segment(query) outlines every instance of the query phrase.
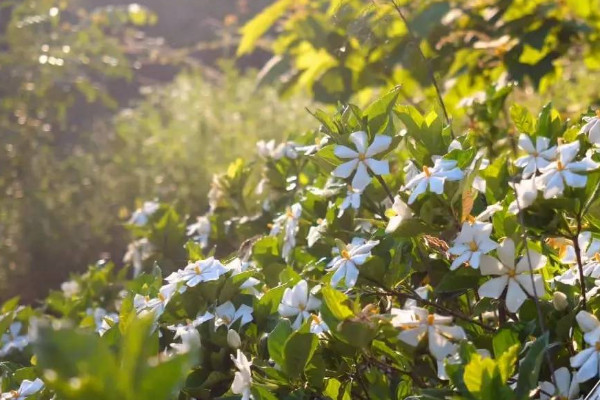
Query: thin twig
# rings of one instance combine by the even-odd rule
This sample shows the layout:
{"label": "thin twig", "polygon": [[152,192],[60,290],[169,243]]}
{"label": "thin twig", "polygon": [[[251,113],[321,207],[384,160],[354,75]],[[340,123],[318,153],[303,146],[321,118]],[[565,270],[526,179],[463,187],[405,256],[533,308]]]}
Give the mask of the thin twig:
{"label": "thin twig", "polygon": [[587,307],[586,288],[584,271],[583,270],[583,265],[581,255],[581,249],[579,243],[579,237],[582,229],[581,222],[581,218],[579,214],[577,217],[577,231],[575,235],[572,239],[574,244],[574,249],[578,268],[582,299],[582,308],[585,310]]}
{"label": "thin twig", "polygon": [[376,178],[379,182],[386,192],[388,197],[391,201],[393,203],[395,202],[394,197],[390,189],[387,185],[383,179],[380,175],[375,175]]}
{"label": "thin twig", "polygon": [[409,24],[402,11],[400,7],[395,0],[390,0],[405,25],[410,39],[414,44],[417,50],[426,66],[429,77],[435,89],[437,97],[443,112],[445,120],[450,129],[450,133],[453,139],[455,138],[448,112],[446,107],[437,81],[432,67],[424,53],[421,50],[419,41],[412,31]]}

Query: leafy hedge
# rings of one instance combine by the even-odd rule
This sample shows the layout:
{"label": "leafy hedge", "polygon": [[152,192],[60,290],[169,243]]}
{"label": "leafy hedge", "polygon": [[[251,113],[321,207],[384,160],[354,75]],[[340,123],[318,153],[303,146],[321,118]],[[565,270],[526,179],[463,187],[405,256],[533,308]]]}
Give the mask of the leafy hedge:
{"label": "leafy hedge", "polygon": [[[134,237],[128,255],[132,268],[118,269],[110,263],[99,263],[66,283],[36,308],[18,306],[17,298],[2,306],[2,390],[16,398],[98,399],[285,398],[343,399],[430,398],[501,399],[547,398],[558,394],[573,398],[590,390],[598,378],[599,300],[597,285],[600,224],[598,154],[600,120],[591,112],[580,121],[565,121],[547,104],[536,117],[519,105],[510,106],[511,124],[518,134],[500,128],[457,135],[436,111],[423,115],[413,107],[397,104],[398,90],[389,92],[364,109],[348,104],[333,114],[315,111],[320,129],[285,143],[259,142],[255,161],[236,160],[225,173],[215,176],[208,197],[210,212],[194,221],[186,221],[171,205],[149,202],[133,214],[129,226]],[[494,127],[511,86],[494,86],[470,109],[479,124]]]}

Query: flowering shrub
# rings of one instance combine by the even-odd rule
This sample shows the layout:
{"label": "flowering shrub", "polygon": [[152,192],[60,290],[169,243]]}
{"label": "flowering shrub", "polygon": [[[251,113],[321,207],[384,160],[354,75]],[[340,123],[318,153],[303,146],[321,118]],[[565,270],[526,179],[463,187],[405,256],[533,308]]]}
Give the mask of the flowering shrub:
{"label": "flowering shrub", "polygon": [[[235,161],[224,174],[215,176],[209,196],[210,212],[187,222],[171,205],[148,202],[132,216],[129,226],[134,239],[126,258],[132,268],[118,269],[111,263],[99,263],[53,292],[39,308],[18,306],[16,298],[4,304],[0,321],[3,399],[112,399],[309,398],[320,399],[457,398],[474,399],[577,398],[590,391],[598,379],[600,360],[600,321],[596,318],[600,304],[600,226],[598,117],[589,113],[580,121],[563,121],[549,104],[535,117],[518,104],[510,107],[511,123],[502,130],[456,132],[436,111],[423,115],[413,107],[397,104],[398,90],[383,95],[364,110],[348,104],[332,115],[316,111],[320,129],[281,144],[260,142],[255,162]],[[472,107],[480,125],[495,126],[505,100],[510,87],[492,88]]]}

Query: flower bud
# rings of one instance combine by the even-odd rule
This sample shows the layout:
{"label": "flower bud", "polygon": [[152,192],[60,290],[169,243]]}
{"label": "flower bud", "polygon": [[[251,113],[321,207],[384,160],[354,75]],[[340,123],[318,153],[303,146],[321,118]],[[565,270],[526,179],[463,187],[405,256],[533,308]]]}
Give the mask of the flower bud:
{"label": "flower bud", "polygon": [[234,330],[230,329],[227,334],[227,340],[228,344],[231,348],[238,349],[241,345],[241,339],[238,333]]}
{"label": "flower bud", "polygon": [[566,309],[569,305],[567,297],[564,293],[557,291],[553,294],[552,302],[554,307],[557,311],[561,311]]}

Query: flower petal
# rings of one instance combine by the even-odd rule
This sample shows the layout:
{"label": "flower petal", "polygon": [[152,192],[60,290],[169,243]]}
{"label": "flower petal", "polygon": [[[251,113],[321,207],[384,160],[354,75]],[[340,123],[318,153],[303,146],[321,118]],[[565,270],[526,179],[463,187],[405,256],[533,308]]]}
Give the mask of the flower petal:
{"label": "flower petal", "polygon": [[368,139],[367,133],[363,131],[358,131],[350,134],[350,139],[355,145],[358,151],[358,152],[363,154],[365,153],[367,149]]}
{"label": "flower petal", "polygon": [[334,150],[334,153],[338,158],[342,158],[346,159],[351,158],[357,158],[359,154],[354,150],[346,146],[341,145],[337,145]]}
{"label": "flower petal", "polygon": [[493,278],[489,280],[480,286],[478,292],[481,297],[486,297],[495,299],[499,298],[506,287],[508,283],[508,276],[498,276],[500,277]]}
{"label": "flower petal", "polygon": [[513,279],[509,279],[508,285],[508,289],[506,297],[506,306],[509,311],[513,313],[517,312],[523,303],[527,298],[527,295],[517,282]]}
{"label": "flower petal", "polygon": [[356,172],[352,181],[352,187],[360,191],[364,190],[368,185],[371,181],[371,176],[370,176],[364,163],[363,162],[359,162]]}
{"label": "flower petal", "polygon": [[392,137],[385,135],[376,135],[372,143],[368,148],[365,154],[367,157],[371,157],[388,149],[392,141]]}
{"label": "flower petal", "polygon": [[341,178],[348,178],[356,168],[359,161],[358,159],[354,159],[352,160],[344,163],[340,165],[332,172],[334,176]]}
{"label": "flower petal", "polygon": [[390,173],[389,166],[389,162],[386,160],[379,160],[372,158],[368,158],[364,161],[375,175],[386,175]]}

